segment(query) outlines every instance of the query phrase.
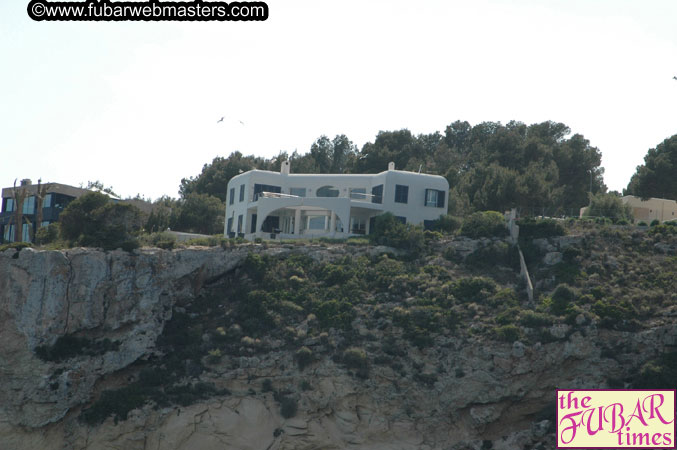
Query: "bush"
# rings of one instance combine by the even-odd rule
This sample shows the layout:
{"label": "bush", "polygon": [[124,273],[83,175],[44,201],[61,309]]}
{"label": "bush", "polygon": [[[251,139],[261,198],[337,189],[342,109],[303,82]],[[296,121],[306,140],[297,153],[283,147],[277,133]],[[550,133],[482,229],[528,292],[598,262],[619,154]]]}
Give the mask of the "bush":
{"label": "bush", "polygon": [[564,227],[559,221],[552,219],[547,219],[526,218],[518,220],[520,238],[529,239],[545,238],[557,236],[562,236],[566,234]]}
{"label": "bush", "polygon": [[108,196],[97,192],[91,192],[73,201],[64,209],[59,218],[61,237],[72,245],[79,245],[89,247],[100,247],[107,251],[119,248],[130,251],[139,245],[135,235],[141,228],[142,219],[140,210],[135,206],[128,204],[111,202]]}
{"label": "bush", "polygon": [[650,226],[650,227],[654,227],[660,224],[660,221],[657,219],[655,219],[651,221]]}
{"label": "bush", "polygon": [[27,242],[11,242],[13,243],[4,244],[0,245],[0,252],[4,251],[8,249],[15,249],[19,252],[23,249],[32,247],[32,244]]}
{"label": "bush", "polygon": [[419,227],[403,223],[399,220],[391,213],[386,213],[375,217],[374,226],[368,235],[369,239],[373,244],[390,246],[396,248],[404,249],[413,253],[419,253],[425,246],[425,240],[423,230]]}
{"label": "bush", "polygon": [[566,310],[569,306],[576,296],[575,292],[566,284],[559,284],[556,288],[552,296],[551,310],[553,314],[560,315],[564,314]]}
{"label": "bush", "polygon": [[623,203],[620,196],[609,193],[599,193],[590,197],[590,205],[586,210],[584,216],[611,219],[615,221],[620,220],[632,220],[632,209],[630,206]]}
{"label": "bush", "polygon": [[311,363],[313,359],[313,355],[312,350],[305,346],[299,349],[296,353],[296,359],[300,370],[302,370],[306,367]]}
{"label": "bush", "polygon": [[168,250],[175,248],[177,241],[175,235],[168,232],[156,232],[154,233],[148,234],[141,237],[141,243],[144,245],[155,247]]}
{"label": "bush", "polygon": [[39,228],[36,233],[35,243],[39,245],[45,245],[54,242],[59,238],[60,230],[59,224],[55,222],[48,225],[49,226]]}
{"label": "bush", "polygon": [[471,278],[463,278],[456,281],[452,286],[452,294],[459,300],[467,303],[474,302],[482,303],[492,294],[496,291],[496,283],[491,279],[483,277],[473,277]]}
{"label": "bush", "polygon": [[462,224],[462,220],[456,217],[446,214],[448,215],[442,215],[427,226],[426,229],[432,231],[437,231],[448,234],[453,234],[460,228]]}
{"label": "bush", "polygon": [[366,353],[362,348],[352,347],[344,351],[343,356],[343,362],[348,368],[357,369],[367,369],[367,357]]}
{"label": "bush", "polygon": [[483,237],[501,237],[506,236],[508,232],[503,214],[495,211],[486,211],[484,212],[477,212],[472,214],[464,221],[460,231],[461,235],[475,239]]}
{"label": "bush", "polygon": [[516,341],[520,338],[521,334],[520,328],[512,324],[508,324],[495,328],[494,331],[497,338],[502,341],[508,342],[512,342]]}
{"label": "bush", "polygon": [[283,397],[281,400],[281,415],[286,419],[294,417],[297,413],[298,407],[297,401],[291,397]]}

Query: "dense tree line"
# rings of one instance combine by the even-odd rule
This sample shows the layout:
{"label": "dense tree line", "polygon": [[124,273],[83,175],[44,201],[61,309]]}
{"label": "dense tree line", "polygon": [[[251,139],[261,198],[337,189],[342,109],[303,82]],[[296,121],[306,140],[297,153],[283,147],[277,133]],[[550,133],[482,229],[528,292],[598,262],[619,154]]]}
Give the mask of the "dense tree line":
{"label": "dense tree line", "polygon": [[388,162],[395,161],[396,168],[445,176],[450,184],[450,213],[464,214],[480,210],[503,210],[514,207],[535,211],[547,206],[549,214],[571,213],[588,204],[589,194],[607,191],[602,179],[601,152],[580,134],[571,134],[571,130],[563,123],[549,122],[529,125],[513,121],[505,125],[497,122],[485,122],[472,126],[467,122],[457,121],[447,126],[443,134],[439,132],[415,135],[408,130],[380,131],[373,142],[366,143],[360,151],[345,135],[337,135],[333,140],[324,135],[317,139],[306,154],[282,152],[270,159],[233,153],[226,158],[218,157],[204,166],[201,175],[181,180],[180,193],[183,200],[192,193],[209,195],[225,201],[228,180],[237,174],[252,169],[279,171],[281,161],[290,160],[292,173],[377,173],[387,169]]}
{"label": "dense tree line", "polygon": [[624,192],[627,195],[633,195],[644,198],[655,197],[677,200],[677,135],[674,135],[656,146],[656,148],[650,149],[644,159],[645,164],[638,166],[635,173],[632,177],[627,188]]}

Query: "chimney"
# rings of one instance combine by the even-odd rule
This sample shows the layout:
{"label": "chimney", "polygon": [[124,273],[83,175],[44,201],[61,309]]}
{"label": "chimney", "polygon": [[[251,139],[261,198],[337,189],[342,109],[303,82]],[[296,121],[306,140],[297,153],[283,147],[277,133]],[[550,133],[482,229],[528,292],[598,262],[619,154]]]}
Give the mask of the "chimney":
{"label": "chimney", "polygon": [[281,164],[281,168],[280,173],[288,175],[290,172],[290,163],[287,159],[287,161],[283,161]]}
{"label": "chimney", "polygon": [[20,181],[20,185],[23,186],[28,186],[32,184],[32,180],[30,179],[23,179]]}
{"label": "chimney", "polygon": [[395,170],[395,163],[393,162],[389,162],[388,167],[388,171],[392,171]]}

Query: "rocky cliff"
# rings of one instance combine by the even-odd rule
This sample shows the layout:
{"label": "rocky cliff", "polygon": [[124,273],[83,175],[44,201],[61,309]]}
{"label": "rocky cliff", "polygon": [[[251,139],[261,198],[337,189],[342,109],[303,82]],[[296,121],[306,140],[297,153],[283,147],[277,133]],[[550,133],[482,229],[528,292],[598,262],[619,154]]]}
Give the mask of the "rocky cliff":
{"label": "rocky cliff", "polygon": [[[526,304],[514,266],[470,264],[472,254],[486,255],[508,247],[501,240],[436,242],[429,253],[414,261],[400,262],[388,248],[339,246],[243,245],[226,248],[144,249],[129,253],[77,249],[62,251],[6,250],[0,258],[0,449],[311,449],[320,448],[481,449],[552,448],[555,389],[629,385],[644,363],[671,349],[677,342],[671,292],[640,327],[603,326],[604,318],[594,304],[569,305],[569,319]],[[498,284],[485,286],[466,301],[463,280],[477,280],[477,274],[488,273]],[[543,284],[551,281],[552,252],[565,250],[552,241],[542,264]],[[499,312],[515,315],[513,329],[495,325],[509,323]],[[565,245],[586,248],[584,238]],[[122,409],[116,402],[123,397],[132,406]],[[611,266],[599,277],[615,275]]]}

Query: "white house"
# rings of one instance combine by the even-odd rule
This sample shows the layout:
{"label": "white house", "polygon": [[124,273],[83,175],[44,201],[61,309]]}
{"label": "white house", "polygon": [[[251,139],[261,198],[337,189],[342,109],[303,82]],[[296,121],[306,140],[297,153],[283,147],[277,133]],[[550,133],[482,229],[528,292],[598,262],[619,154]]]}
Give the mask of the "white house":
{"label": "white house", "polygon": [[252,170],[234,177],[229,181],[224,234],[228,236],[241,236],[247,239],[260,238],[334,237],[338,238],[368,234],[376,216],[389,211],[403,222],[417,225],[434,220],[447,213],[448,203],[447,194],[449,187],[447,180],[440,176],[395,170],[394,163],[390,163],[387,171],[376,174],[291,174],[289,162],[285,160],[282,164],[280,173],[260,170]]}

